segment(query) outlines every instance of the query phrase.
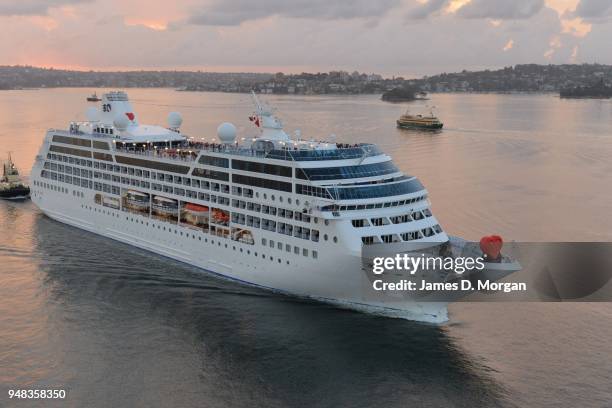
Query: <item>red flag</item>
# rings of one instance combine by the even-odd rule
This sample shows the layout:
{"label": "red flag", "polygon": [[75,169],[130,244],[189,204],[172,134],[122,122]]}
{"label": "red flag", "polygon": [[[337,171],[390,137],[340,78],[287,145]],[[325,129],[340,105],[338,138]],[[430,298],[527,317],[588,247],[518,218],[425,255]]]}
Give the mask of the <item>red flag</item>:
{"label": "red flag", "polygon": [[257,116],[249,116],[249,120],[253,122],[254,122],[255,126],[259,127],[260,126],[259,117]]}

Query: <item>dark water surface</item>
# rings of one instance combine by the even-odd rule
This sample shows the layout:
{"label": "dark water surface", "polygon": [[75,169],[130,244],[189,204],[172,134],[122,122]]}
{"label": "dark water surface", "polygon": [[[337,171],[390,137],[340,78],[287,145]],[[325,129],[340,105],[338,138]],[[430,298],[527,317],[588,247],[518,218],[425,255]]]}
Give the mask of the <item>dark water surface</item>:
{"label": "dark water surface", "polygon": [[[42,215],[31,203],[0,203],[0,406],[140,407],[313,406],[544,406],[591,407],[612,406],[612,308],[610,303],[463,303],[450,306],[451,323],[437,326],[371,316],[272,294],[203,274],[196,269],[55,222]],[[419,177],[429,190],[435,214],[446,231],[472,239],[498,232],[508,240],[557,241],[611,241],[612,229],[612,101],[567,101],[544,95],[433,95],[431,102],[446,125],[440,134],[396,130],[393,122],[408,105],[416,112],[426,103],[392,105],[373,97],[270,97],[290,131],[300,127],[303,137],[326,138],[335,133],[337,141],[375,141],[390,153],[402,169]],[[91,90],[59,89],[55,90],[0,92],[0,150],[11,150],[18,166],[27,174],[47,127],[65,127],[68,120],[84,116],[84,98]],[[247,117],[252,110],[247,95],[175,92],[171,90],[130,90],[130,95],[142,123],[164,123],[168,111],[179,110],[184,115],[184,133],[211,140],[220,121],[233,121],[243,137],[251,134]],[[66,388],[69,397],[63,402],[39,404],[6,399],[10,388]]]}

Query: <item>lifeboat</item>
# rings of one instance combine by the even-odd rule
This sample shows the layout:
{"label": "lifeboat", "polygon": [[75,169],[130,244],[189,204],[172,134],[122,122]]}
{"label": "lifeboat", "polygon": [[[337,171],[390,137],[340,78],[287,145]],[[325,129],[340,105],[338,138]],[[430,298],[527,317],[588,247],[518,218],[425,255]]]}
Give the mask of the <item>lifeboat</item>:
{"label": "lifeboat", "polygon": [[184,207],[185,210],[193,213],[199,215],[203,215],[203,213],[208,213],[209,211],[209,207],[192,203],[186,203]]}
{"label": "lifeboat", "polygon": [[212,215],[214,222],[221,224],[227,225],[229,222],[229,218],[230,220],[229,214],[221,210],[215,209],[212,210]]}
{"label": "lifeboat", "polygon": [[178,213],[178,204],[176,200],[160,196],[153,196],[153,202],[152,207],[157,211],[155,212],[165,215],[171,215],[176,216]]}
{"label": "lifeboat", "polygon": [[149,204],[149,196],[148,194],[133,190],[127,190],[125,198],[127,207],[137,210],[148,210]]}

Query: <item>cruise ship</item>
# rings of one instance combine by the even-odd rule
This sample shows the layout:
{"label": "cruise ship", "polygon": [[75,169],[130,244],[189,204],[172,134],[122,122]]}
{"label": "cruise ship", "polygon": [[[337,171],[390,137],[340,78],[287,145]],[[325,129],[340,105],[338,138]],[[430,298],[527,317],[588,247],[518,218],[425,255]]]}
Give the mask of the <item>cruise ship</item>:
{"label": "cruise ship", "polygon": [[[167,126],[140,124],[125,91],[104,93],[99,107],[90,107],[86,112],[87,120],[71,122],[66,130],[51,129],[47,132],[31,172],[33,202],[52,219],[189,264],[218,275],[285,294],[314,299],[353,309],[425,321],[442,322],[447,320],[447,300],[433,300],[394,293],[380,293],[372,289],[372,259],[402,253],[437,254],[443,250],[466,254],[466,242],[448,236],[432,213],[427,191],[417,178],[400,172],[390,157],[373,144],[343,144],[289,137],[272,109],[254,94],[253,137],[237,138],[235,125],[226,122],[219,125],[215,139],[191,138],[181,132],[182,116],[176,112],[169,113]],[[497,280],[518,268],[515,261],[504,258],[487,266],[487,272]],[[453,278],[447,274],[439,276],[443,282]]]}

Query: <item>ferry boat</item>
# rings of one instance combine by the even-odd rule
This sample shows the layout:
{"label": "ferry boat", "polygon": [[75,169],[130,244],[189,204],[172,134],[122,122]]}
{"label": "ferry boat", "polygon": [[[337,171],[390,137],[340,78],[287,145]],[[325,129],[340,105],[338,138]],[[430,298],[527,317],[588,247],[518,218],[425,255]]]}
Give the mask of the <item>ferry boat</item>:
{"label": "ferry boat", "polygon": [[101,101],[101,97],[100,99],[97,95],[98,94],[94,92],[92,95],[86,98],[88,102],[97,102]]}
{"label": "ferry boat", "polygon": [[411,115],[408,111],[400,117],[397,121],[397,125],[399,128],[418,129],[433,130],[437,130],[442,129],[443,123],[433,114],[433,110],[431,110],[429,116],[425,116],[420,114],[415,115]]}
{"label": "ferry boat", "polygon": [[[362,311],[435,322],[447,321],[447,300],[414,297],[409,294],[383,296],[372,288],[372,259],[397,254],[483,254],[458,238],[449,237],[431,211],[428,192],[417,178],[401,172],[390,157],[373,144],[350,144],[290,138],[271,108],[254,95],[253,137],[237,138],[235,125],[226,122],[219,125],[216,137],[219,143],[194,142],[179,130],[183,120],[178,112],[169,113],[167,127],[140,124],[126,93],[118,91],[102,94],[102,111],[89,107],[86,121],[71,123],[66,130],[52,129],[47,131],[32,169],[33,202],[52,219],[192,265],[227,278],[285,294],[308,298]],[[509,257],[500,257],[482,272],[495,281],[518,269],[519,265]],[[127,197],[137,197],[151,196],[150,210],[132,212]],[[453,276],[440,271],[439,280],[452,280]],[[108,201],[121,204],[120,208],[104,205]]]}
{"label": "ferry boat", "polygon": [[24,200],[29,198],[30,194],[30,187],[26,185],[22,182],[17,169],[12,161],[10,153],[8,155],[8,160],[3,165],[3,173],[0,179],[0,198],[10,200]]}

